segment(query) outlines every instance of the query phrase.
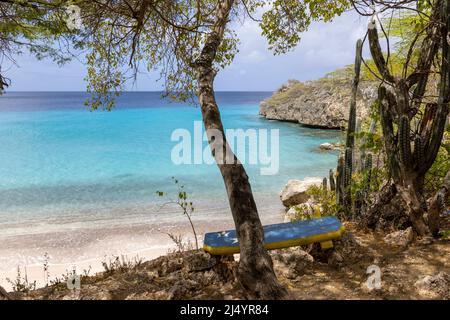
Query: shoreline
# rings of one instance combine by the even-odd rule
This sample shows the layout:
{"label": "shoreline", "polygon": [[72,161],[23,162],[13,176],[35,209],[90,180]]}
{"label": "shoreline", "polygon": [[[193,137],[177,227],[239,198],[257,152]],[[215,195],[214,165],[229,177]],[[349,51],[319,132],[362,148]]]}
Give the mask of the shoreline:
{"label": "shoreline", "polygon": [[[149,216],[123,217],[111,225],[92,225],[81,228],[66,228],[62,225],[60,230],[53,230],[40,233],[26,234],[26,229],[20,234],[0,236],[1,245],[0,252],[0,285],[10,292],[12,286],[6,279],[16,280],[17,274],[17,268],[20,267],[22,278],[26,274],[30,284],[36,281],[36,287],[45,287],[44,272],[44,262],[49,265],[49,280],[60,278],[75,266],[78,274],[83,274],[85,270],[90,270],[90,275],[104,271],[103,263],[123,256],[132,261],[137,256],[144,261],[151,260],[176,249],[176,245],[166,234],[181,235],[185,241],[193,241],[192,231],[187,220],[181,213],[158,218],[163,215]],[[233,220],[227,203],[216,202],[213,213],[209,207],[202,207],[192,217],[199,239],[199,247],[202,247],[203,233],[230,229],[234,229]],[[283,222],[283,216],[284,208],[277,196],[269,199],[256,196],[261,220],[263,224]],[[46,253],[49,257],[47,262],[45,258]],[[127,223],[127,217],[132,219]]]}

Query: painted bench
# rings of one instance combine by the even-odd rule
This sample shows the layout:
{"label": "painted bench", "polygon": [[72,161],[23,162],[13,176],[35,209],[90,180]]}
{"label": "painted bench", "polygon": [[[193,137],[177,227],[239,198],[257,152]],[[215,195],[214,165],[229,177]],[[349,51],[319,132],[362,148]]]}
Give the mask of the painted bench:
{"label": "painted bench", "polygon": [[[264,234],[264,243],[265,248],[271,250],[315,243],[320,243],[323,249],[333,248],[332,240],[341,236],[345,229],[339,219],[334,216],[330,216],[315,219],[275,224],[263,226]],[[230,230],[218,232],[206,233],[204,239],[204,244],[203,249],[208,252],[214,255],[220,255],[235,254],[240,252],[239,244],[235,230]]]}

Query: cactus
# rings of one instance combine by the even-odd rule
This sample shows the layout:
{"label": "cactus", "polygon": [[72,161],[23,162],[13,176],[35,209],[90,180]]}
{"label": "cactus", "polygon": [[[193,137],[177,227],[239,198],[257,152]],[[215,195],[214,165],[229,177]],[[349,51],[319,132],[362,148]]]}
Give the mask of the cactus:
{"label": "cactus", "polygon": [[[360,145],[361,153],[360,161],[359,165],[362,170],[364,170],[365,161],[366,155],[366,150],[367,138],[368,137],[364,136],[363,137],[361,140],[361,147]],[[370,124],[368,133],[372,136],[375,132],[376,131],[376,127],[377,121],[373,119],[372,120]]]}
{"label": "cactus", "polygon": [[356,103],[362,59],[362,41],[360,38],[356,44],[355,69],[354,68],[355,73],[352,85],[352,90],[346,138],[346,149],[344,159],[339,158],[338,171],[337,193],[338,204],[342,205],[347,215],[351,209],[351,194],[349,189],[353,170],[353,151],[355,143],[356,117]]}
{"label": "cactus", "polygon": [[417,167],[420,167],[423,162],[424,158],[424,147],[422,139],[419,135],[415,138],[414,145],[414,153],[413,158],[415,163]]}
{"label": "cactus", "polygon": [[344,200],[344,193],[343,195],[344,185],[344,176],[345,172],[344,167],[344,157],[341,155],[339,158],[338,162],[336,178],[336,196],[337,202],[340,207],[343,207],[344,203],[343,198]]}
{"label": "cactus", "polygon": [[370,189],[371,180],[372,172],[372,165],[373,167],[372,158],[372,154],[368,154],[365,161],[364,168],[364,174],[365,178],[364,185],[364,197],[367,197],[369,193]]}
{"label": "cactus", "polygon": [[353,171],[353,149],[351,148],[347,148],[345,154],[345,160],[344,183],[344,187],[347,188],[350,184]]}
{"label": "cactus", "polygon": [[364,170],[365,172],[366,170],[366,172],[371,170],[373,165],[372,154],[369,153],[366,157],[365,161]]}
{"label": "cactus", "polygon": [[[351,177],[351,167],[347,164],[345,165],[344,184],[345,188],[348,189],[349,185],[350,187]],[[345,192],[348,193],[347,191]]]}
{"label": "cactus", "polygon": [[327,179],[325,176],[323,179],[322,185],[323,191],[327,191]]}
{"label": "cactus", "polygon": [[360,73],[362,58],[362,39],[358,39],[356,46],[355,67],[355,73],[353,81],[350,106],[348,124],[346,142],[346,148],[352,148],[354,147],[356,124],[356,101],[359,82],[360,77]]}
{"label": "cactus", "polygon": [[[433,229],[430,211],[423,196],[423,192],[425,177],[435,160],[441,144],[446,121],[449,113],[450,89],[450,43],[449,39],[450,25],[450,0],[444,0],[432,4],[431,14],[440,24],[440,31],[436,32],[436,37],[424,41],[421,47],[417,52],[420,63],[410,76],[394,77],[390,72],[379,43],[378,32],[375,25],[371,23],[368,33],[368,37],[371,54],[379,73],[383,78],[383,84],[379,85],[378,100],[380,106],[380,118],[383,131],[383,140],[390,176],[393,182],[394,196],[397,191],[408,205],[410,222],[417,234],[421,236],[429,234],[430,229]],[[427,89],[430,79],[429,75],[432,70],[436,70],[440,75],[439,94],[435,101],[426,103],[425,113],[420,113],[417,106],[422,105],[428,100]],[[379,198],[370,214],[375,214],[388,201],[392,201],[393,196]],[[411,135],[411,125],[410,118],[418,119],[416,136],[412,142]],[[430,32],[435,29],[435,24],[428,24],[427,28]],[[433,62],[437,59],[441,60],[439,67]],[[398,131],[394,131],[396,121],[398,125]],[[414,153],[410,146],[414,141]],[[410,82],[413,77],[414,81]]]}
{"label": "cactus", "polygon": [[329,174],[330,190],[334,192],[335,190],[336,192],[336,186],[334,177],[334,173],[332,169],[330,169]]}
{"label": "cactus", "polygon": [[400,118],[398,131],[399,147],[400,158],[402,163],[404,167],[408,168],[411,163],[411,157],[410,134],[410,127],[409,120],[408,116],[404,115],[403,114]]}

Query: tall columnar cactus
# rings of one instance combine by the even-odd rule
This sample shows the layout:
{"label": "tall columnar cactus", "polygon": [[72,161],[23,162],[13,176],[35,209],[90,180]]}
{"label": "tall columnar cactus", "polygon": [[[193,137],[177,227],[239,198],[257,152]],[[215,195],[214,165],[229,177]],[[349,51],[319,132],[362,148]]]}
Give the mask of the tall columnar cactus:
{"label": "tall columnar cactus", "polygon": [[355,72],[352,87],[350,106],[348,122],[346,141],[346,148],[353,148],[355,140],[356,120],[356,102],[359,82],[360,78],[360,74],[362,58],[362,39],[358,39],[356,46],[356,51],[354,69]]}
{"label": "tall columnar cactus", "polygon": [[414,153],[413,157],[416,167],[420,167],[422,165],[424,158],[424,147],[422,138],[419,136],[418,135],[415,139],[414,144]]}
{"label": "tall columnar cactus", "polygon": [[362,40],[358,39],[356,46],[356,51],[354,69],[355,72],[353,81],[349,114],[346,141],[346,147],[344,165],[344,176],[342,189],[346,194],[343,196],[344,212],[349,213],[351,209],[351,199],[350,186],[353,169],[353,153],[355,142],[356,118],[356,103],[360,74],[362,58]]}
{"label": "tall columnar cactus", "polygon": [[327,191],[328,188],[326,187],[328,186],[327,179],[325,176],[323,179],[322,185],[323,191]]}
{"label": "tall columnar cactus", "polygon": [[[424,179],[426,174],[433,164],[441,144],[447,117],[449,113],[450,91],[450,43],[449,39],[450,29],[450,0],[434,1],[431,8],[424,38],[421,45],[417,50],[417,64],[411,67],[411,72],[407,75],[400,77],[392,74],[382,51],[375,21],[369,23],[368,36],[370,50],[374,63],[383,80],[378,92],[384,148],[387,158],[386,163],[389,169],[394,186],[393,190],[398,190],[400,195],[407,205],[407,209],[412,226],[419,235],[434,234],[437,229],[434,225],[440,216],[428,214],[428,219],[423,218],[428,210],[426,200],[423,196]],[[425,101],[430,73],[437,71],[440,75],[439,94],[434,102]],[[415,135],[411,132],[411,119],[420,119],[418,123],[413,120]],[[414,141],[414,148],[413,153],[410,146]],[[423,114],[417,112],[425,107]],[[371,210],[371,212],[381,212],[382,210]],[[380,198],[380,207],[384,200]],[[398,131],[394,130],[397,123]]]}
{"label": "tall columnar cactus", "polygon": [[346,148],[345,157],[345,162],[344,181],[344,187],[346,188],[350,186],[353,170],[353,148]]}
{"label": "tall columnar cactus", "polygon": [[366,157],[364,167],[364,172],[363,170],[364,176],[364,196],[367,197],[369,193],[370,189],[371,180],[372,176],[372,165],[373,167],[372,158],[372,154],[368,153]]}
{"label": "tall columnar cactus", "polygon": [[336,191],[336,185],[334,177],[334,173],[332,169],[330,169],[329,174],[330,189],[332,192]]}
{"label": "tall columnar cactus", "polygon": [[410,133],[410,121],[407,115],[402,115],[399,122],[398,131],[399,148],[400,158],[404,168],[409,168],[411,163],[411,156]]}
{"label": "tall columnar cactus", "polygon": [[337,203],[339,207],[343,207],[344,205],[344,183],[345,167],[345,163],[344,156],[340,155],[338,162],[336,178],[336,195]]}
{"label": "tall columnar cactus", "polygon": [[[365,136],[363,136],[362,140],[361,138],[360,153],[361,153],[359,167],[360,165],[361,170],[364,170],[366,155],[366,151],[367,137]],[[376,129],[377,121],[374,119],[373,119],[369,127],[368,133],[369,135],[373,135],[375,133]]]}
{"label": "tall columnar cactus", "polygon": [[371,171],[373,164],[373,158],[371,153],[370,153],[368,154],[367,155],[365,160],[364,171],[366,172]]}

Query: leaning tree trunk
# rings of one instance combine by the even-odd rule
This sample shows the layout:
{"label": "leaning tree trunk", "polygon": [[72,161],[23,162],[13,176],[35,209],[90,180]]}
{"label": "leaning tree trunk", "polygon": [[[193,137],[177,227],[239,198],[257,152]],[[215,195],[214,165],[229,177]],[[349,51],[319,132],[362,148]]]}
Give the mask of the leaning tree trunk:
{"label": "leaning tree trunk", "polygon": [[6,290],[2,287],[0,285],[0,300],[12,300],[10,296]]}
{"label": "leaning tree trunk", "polygon": [[278,281],[274,272],[271,258],[263,246],[264,235],[249,181],[245,169],[231,150],[226,140],[219,109],[215,99],[214,88],[214,81],[216,73],[214,69],[214,61],[219,47],[222,42],[229,14],[235,0],[223,0],[218,2],[216,20],[212,30],[206,39],[203,49],[195,64],[197,72],[199,102],[201,107],[202,115],[210,146],[223,178],[227,192],[230,206],[234,221],[240,246],[240,260],[237,274],[238,280],[251,298],[264,299],[279,299],[287,297],[288,292]]}

